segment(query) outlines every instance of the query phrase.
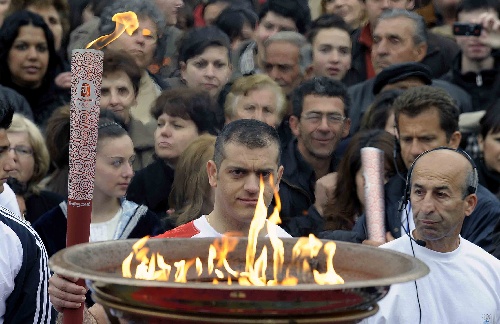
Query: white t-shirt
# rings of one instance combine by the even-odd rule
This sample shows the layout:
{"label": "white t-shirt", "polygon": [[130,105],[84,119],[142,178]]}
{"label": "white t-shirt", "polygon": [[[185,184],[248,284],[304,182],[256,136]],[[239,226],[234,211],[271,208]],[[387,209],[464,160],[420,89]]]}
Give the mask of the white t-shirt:
{"label": "white t-shirt", "polygon": [[[188,223],[179,226],[156,237],[160,238],[165,237],[180,237],[203,238],[222,237],[222,234],[216,231],[208,222],[205,215],[202,216]],[[288,238],[292,236],[280,227],[274,224],[270,223],[266,220],[267,224],[271,224],[271,226],[275,228],[277,236],[283,238]]]}
{"label": "white t-shirt", "polygon": [[[2,241],[0,245],[0,323],[3,323],[3,319],[6,311],[6,301],[14,289],[14,281],[21,268],[23,259],[23,250],[21,242],[15,232],[9,227],[0,221],[0,240]],[[33,260],[34,263],[37,260]]]}
{"label": "white t-shirt", "polygon": [[16,196],[12,189],[9,187],[7,183],[4,183],[3,186],[4,191],[0,193],[0,206],[4,206],[3,207],[8,209],[21,219],[22,217],[18,203],[16,197]]}
{"label": "white t-shirt", "polygon": [[90,224],[90,242],[107,241],[112,240],[116,231],[122,212],[122,208],[119,209],[115,216],[111,219],[105,222],[93,223]]}
{"label": "white t-shirt", "polygon": [[[419,311],[419,305],[414,281],[406,283],[392,285],[388,295],[378,302],[380,309],[378,313],[361,323],[419,323],[419,317],[421,313],[421,323],[479,324],[490,323],[500,323],[500,261],[472,243],[460,237],[460,245],[456,250],[446,253],[440,253],[418,245],[413,242],[415,257],[426,263],[430,269],[430,274],[416,281],[421,311]],[[408,235],[404,235],[400,238],[385,244],[380,247],[402,252],[409,255],[413,255]]]}

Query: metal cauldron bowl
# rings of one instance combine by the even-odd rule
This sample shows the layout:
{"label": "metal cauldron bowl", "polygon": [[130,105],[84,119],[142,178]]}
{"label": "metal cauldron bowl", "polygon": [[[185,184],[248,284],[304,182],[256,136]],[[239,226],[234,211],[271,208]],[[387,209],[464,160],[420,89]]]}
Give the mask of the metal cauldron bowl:
{"label": "metal cauldron bowl", "polygon": [[[60,251],[51,258],[49,264],[53,271],[62,275],[87,279],[94,294],[100,302],[136,309],[148,310],[156,313],[167,312],[178,312],[184,314],[217,314],[222,316],[273,317],[296,315],[298,316],[340,313],[372,310],[377,301],[386,295],[391,284],[413,281],[427,274],[430,270],[424,263],[410,256],[384,249],[352,243],[338,242],[334,262],[335,271],[344,278],[345,283],[337,285],[319,285],[312,282],[300,283],[294,286],[244,286],[236,284],[212,284],[213,275],[209,276],[205,270],[201,277],[197,277],[194,270],[188,272],[188,283],[179,283],[163,281],[150,281],[122,277],[121,269],[122,261],[129,255],[136,240],[119,240],[77,245]],[[166,262],[171,264],[175,261],[199,257],[205,265],[209,248],[214,239],[151,239],[145,244],[152,251],[158,252],[164,256]],[[247,238],[240,238],[236,247],[228,256],[231,267],[236,270],[244,270]],[[290,263],[292,249],[298,239],[283,239],[285,251],[285,265]],[[325,254],[321,252],[314,261],[314,265],[321,273],[326,270]],[[272,248],[269,239],[259,239],[256,251],[261,251],[263,244],[268,245],[268,261],[272,259]],[[267,270],[272,277],[272,261]]]}

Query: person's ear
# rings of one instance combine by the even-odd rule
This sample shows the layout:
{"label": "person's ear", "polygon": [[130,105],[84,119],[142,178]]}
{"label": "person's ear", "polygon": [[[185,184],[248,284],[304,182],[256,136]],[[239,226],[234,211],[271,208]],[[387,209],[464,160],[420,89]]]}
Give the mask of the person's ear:
{"label": "person's ear", "polygon": [[216,187],[217,185],[217,168],[215,163],[213,160],[209,160],[207,163],[207,171],[209,183],[211,187]]}
{"label": "person's ear", "polygon": [[185,80],[185,77],[187,66],[185,62],[179,62],[180,71],[181,75],[181,79]]}
{"label": "person's ear", "polygon": [[454,149],[456,149],[459,147],[461,140],[461,134],[459,131],[455,131],[451,136],[449,141],[448,146]]}
{"label": "person's ear", "polygon": [[484,152],[484,139],[482,135],[480,133],[477,137],[478,144],[480,151],[480,152]]}
{"label": "person's ear", "polygon": [[295,137],[299,136],[300,132],[299,127],[299,123],[300,121],[298,117],[293,115],[292,114],[289,118],[289,125],[292,132]]}
{"label": "person's ear", "polygon": [[409,11],[413,10],[415,6],[415,1],[413,0],[408,0],[406,6],[405,4],[405,9]]}
{"label": "person's ear", "polygon": [[464,200],[464,213],[466,217],[470,216],[474,210],[477,204],[478,199],[476,194],[471,194],[467,196],[466,196]]}
{"label": "person's ear", "polygon": [[427,53],[428,46],[427,43],[423,42],[414,46],[416,46],[416,62],[421,62],[425,57]]}
{"label": "person's ear", "polygon": [[284,171],[284,168],[282,164],[281,166],[279,166],[277,174],[277,178],[275,184],[276,191],[279,191],[280,186],[280,182]]}
{"label": "person's ear", "polygon": [[342,132],[342,138],[346,138],[349,134],[351,125],[351,121],[350,118],[346,118],[344,122],[344,124]]}

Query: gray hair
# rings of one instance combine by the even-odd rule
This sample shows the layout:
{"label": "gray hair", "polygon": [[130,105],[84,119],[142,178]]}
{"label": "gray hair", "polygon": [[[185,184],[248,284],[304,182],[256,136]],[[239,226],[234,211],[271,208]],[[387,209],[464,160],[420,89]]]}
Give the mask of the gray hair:
{"label": "gray hair", "polygon": [[115,29],[116,24],[111,18],[117,13],[131,11],[135,12],[139,18],[149,18],[156,24],[158,31],[158,36],[162,35],[166,25],[165,18],[153,1],[149,0],[115,0],[109,5],[105,7],[101,15],[100,20],[99,31],[101,35],[111,34]]}
{"label": "gray hair", "polygon": [[469,190],[469,188],[474,188],[474,191],[477,191],[479,179],[478,178],[478,173],[476,168],[471,168],[467,173],[464,189],[463,187],[463,199],[472,193]]}
{"label": "gray hair", "polygon": [[263,44],[265,49],[271,44],[275,42],[287,42],[293,44],[299,48],[299,67],[303,76],[307,68],[311,63],[312,59],[312,55],[310,53],[311,59],[307,57],[308,53],[306,47],[309,46],[309,53],[313,52],[312,51],[308,42],[306,38],[301,34],[297,32],[289,31],[283,31],[275,34],[269,37]]}
{"label": "gray hair", "polygon": [[390,9],[384,10],[377,20],[374,27],[376,27],[380,21],[388,19],[396,18],[401,17],[407,18],[413,21],[415,28],[415,33],[413,36],[413,40],[416,45],[423,43],[428,43],[428,36],[427,29],[424,18],[418,14],[414,12],[403,9],[393,8],[395,9]]}

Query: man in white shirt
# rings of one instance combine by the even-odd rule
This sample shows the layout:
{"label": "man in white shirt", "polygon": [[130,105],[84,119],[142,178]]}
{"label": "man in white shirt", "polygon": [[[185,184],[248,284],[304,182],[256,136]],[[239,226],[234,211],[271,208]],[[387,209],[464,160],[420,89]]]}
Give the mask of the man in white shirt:
{"label": "man in white shirt", "polygon": [[463,151],[440,147],[423,153],[417,157],[409,170],[409,182],[406,187],[406,197],[411,202],[415,229],[410,233],[383,245],[381,247],[412,255],[426,263],[430,269],[430,274],[413,282],[392,285],[387,296],[379,302],[380,311],[363,322],[368,323],[496,323],[500,320],[500,261],[479,247],[461,237],[460,233],[464,219],[471,215],[477,203],[476,191],[478,183],[477,173],[471,159]]}
{"label": "man in white shirt", "polygon": [[[47,253],[40,239],[34,230],[17,216],[0,204],[0,324],[7,323],[50,323],[51,316],[50,312],[51,306],[48,296],[48,282],[49,274]],[[12,122],[13,110],[9,105],[0,105],[0,193],[4,191],[4,185],[7,180],[9,171],[13,170],[14,161],[9,149],[10,145],[6,131]]]}

